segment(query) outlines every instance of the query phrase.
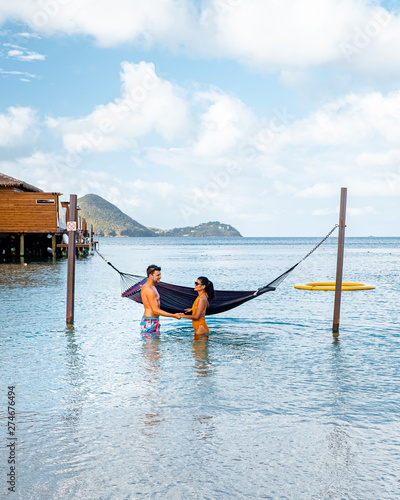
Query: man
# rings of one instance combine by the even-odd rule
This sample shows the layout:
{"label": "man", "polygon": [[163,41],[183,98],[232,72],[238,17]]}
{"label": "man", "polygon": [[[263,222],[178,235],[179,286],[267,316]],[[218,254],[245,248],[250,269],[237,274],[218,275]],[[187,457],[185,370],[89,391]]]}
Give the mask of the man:
{"label": "man", "polygon": [[155,285],[161,281],[161,267],[154,265],[150,265],[147,269],[147,275],[148,279],[141,289],[141,296],[144,309],[144,314],[140,323],[142,336],[146,338],[156,337],[159,335],[160,329],[159,316],[173,317],[180,320],[183,314],[179,313],[171,314],[160,309],[160,297]]}

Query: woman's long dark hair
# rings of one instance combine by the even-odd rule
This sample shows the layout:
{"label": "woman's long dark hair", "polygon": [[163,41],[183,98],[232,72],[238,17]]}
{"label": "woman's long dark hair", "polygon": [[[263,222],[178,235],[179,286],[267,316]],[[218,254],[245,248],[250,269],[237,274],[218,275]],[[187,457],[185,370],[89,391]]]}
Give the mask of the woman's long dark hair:
{"label": "woman's long dark hair", "polygon": [[215,293],[213,283],[206,277],[202,276],[198,278],[205,287],[205,291],[207,294],[209,299],[211,300],[215,297]]}

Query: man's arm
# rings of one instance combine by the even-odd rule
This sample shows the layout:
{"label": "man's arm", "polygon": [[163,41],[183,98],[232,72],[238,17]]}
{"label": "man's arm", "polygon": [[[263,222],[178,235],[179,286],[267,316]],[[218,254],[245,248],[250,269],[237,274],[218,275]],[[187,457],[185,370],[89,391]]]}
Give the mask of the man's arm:
{"label": "man's arm", "polygon": [[153,313],[160,316],[171,317],[178,319],[182,319],[180,313],[174,313],[176,314],[169,313],[160,309],[157,303],[156,293],[152,289],[148,288],[144,289],[142,289],[142,292],[147,300],[151,309]]}

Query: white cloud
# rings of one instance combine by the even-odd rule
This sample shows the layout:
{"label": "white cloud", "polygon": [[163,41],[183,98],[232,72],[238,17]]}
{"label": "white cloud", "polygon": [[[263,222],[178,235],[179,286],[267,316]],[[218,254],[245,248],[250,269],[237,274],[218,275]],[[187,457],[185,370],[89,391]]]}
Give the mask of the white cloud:
{"label": "white cloud", "polygon": [[334,185],[327,183],[317,183],[312,186],[305,189],[299,192],[297,196],[305,198],[328,198],[337,195],[337,189]]}
{"label": "white cloud", "polygon": [[398,167],[400,166],[400,149],[395,149],[382,153],[368,153],[370,152],[361,153],[356,159],[356,163],[362,167]]}
{"label": "white cloud", "polygon": [[[288,183],[288,178],[289,176],[286,177],[282,177],[284,181],[275,180],[272,186],[275,194],[280,197],[292,197],[297,195],[298,193],[298,188],[290,184],[290,177]],[[262,196],[266,196],[271,193],[267,190],[261,193]]]}
{"label": "white cloud", "polygon": [[39,77],[36,75],[25,72],[17,71],[7,71],[0,68],[0,75],[4,75],[6,78],[7,76],[8,75],[24,76],[26,81],[31,81],[28,79],[34,79]]}
{"label": "white cloud", "polygon": [[25,52],[18,50],[12,50],[8,51],[8,57],[13,57],[20,61],[25,62],[29,62],[37,60],[41,60],[41,61],[45,60],[45,56],[36,52],[26,51]]}
{"label": "white cloud", "polygon": [[356,217],[369,215],[377,213],[374,207],[370,206],[365,206],[367,207],[348,207],[346,212],[350,215],[348,216]]}
{"label": "white cloud", "polygon": [[329,65],[345,74],[351,75],[363,73],[379,79],[383,74],[398,75],[397,55],[400,49],[400,17],[366,1],[348,0],[285,0],[266,2],[262,0],[209,0],[203,9],[202,19],[212,41],[210,45],[213,54],[230,58],[263,71],[270,72],[277,71],[282,72],[282,81],[292,87],[308,87],[311,75],[302,70]]}
{"label": "white cloud", "polygon": [[208,5],[208,21],[214,24],[217,46],[224,55],[239,59],[243,63],[266,69],[276,68],[313,66],[337,59],[340,55],[339,41],[346,38],[349,27],[367,15],[366,8],[361,4],[352,0],[320,0],[316,2],[312,0],[281,0],[277,2],[266,2],[262,0],[251,0],[244,2],[236,2],[236,6],[219,13],[220,0],[211,0]]}
{"label": "white cloud", "polygon": [[37,60],[41,60],[41,61],[45,60],[45,56],[33,51],[29,51],[25,48],[18,45],[13,44],[9,43],[4,43],[3,46],[9,48],[7,55],[8,57],[16,59],[23,62],[29,62]]}
{"label": "white cloud", "polygon": [[[350,94],[326,104],[303,119],[294,120],[262,145],[260,141],[253,141],[258,148],[258,153],[248,166],[254,173],[262,165],[267,169],[279,164],[284,170],[274,170],[274,180],[272,187],[276,196],[301,198],[306,200],[331,199],[337,196],[342,186],[347,186],[353,195],[359,197],[392,197],[400,195],[400,91],[386,94],[376,92],[363,95]],[[271,186],[265,191],[271,193]]]}
{"label": "white cloud", "polygon": [[172,141],[178,136],[185,135],[190,127],[189,109],[185,98],[181,90],[173,85],[168,81],[158,77],[155,72],[153,64],[143,62],[136,64],[124,62],[122,66],[121,78],[122,82],[122,95],[110,103],[98,106],[90,115],[77,119],[62,118],[58,119],[49,118],[47,123],[50,128],[63,135],[64,146],[68,152],[85,155],[94,152],[116,151],[134,146],[136,140],[152,133],[156,133],[166,141]]}
{"label": "white cloud", "polygon": [[398,59],[398,55],[400,44],[400,15],[391,14],[381,8],[371,8],[366,18],[355,23],[349,36],[345,43],[341,43],[341,49],[348,66],[352,66],[354,71],[360,74],[372,74],[374,71],[379,79],[380,75],[399,75]]}
{"label": "white cloud", "polygon": [[204,0],[199,11],[195,1],[171,0],[115,0],[111,3],[107,0],[21,0],[2,4],[0,15],[0,21],[17,20],[26,23],[34,33],[20,33],[20,36],[30,37],[60,33],[71,35],[79,34],[92,36],[100,46],[115,46],[130,42],[138,42],[147,46],[156,44],[176,50],[181,50],[205,57],[226,57],[268,72],[315,67],[329,63],[339,65],[344,72],[362,71],[372,75],[378,71],[393,74],[399,73],[398,54],[400,47],[400,17],[366,0],[284,0],[277,1],[253,0]]}
{"label": "white cloud", "polygon": [[[308,151],[312,148],[325,148],[325,153],[329,152],[331,158],[344,153],[344,149],[358,151],[358,162],[365,162],[366,154],[371,152],[371,147],[390,149],[394,149],[399,146],[400,128],[400,90],[386,95],[379,92],[375,92],[363,95],[350,94],[326,104],[303,119],[296,120],[286,126],[280,133],[275,135],[270,141],[262,144],[255,142],[262,152],[268,154],[276,154],[285,149],[292,148],[300,148],[303,152]],[[365,155],[360,159],[359,154]]]}
{"label": "white cloud", "polygon": [[66,169],[63,165],[63,158],[59,155],[52,153],[44,153],[39,151],[29,156],[18,156],[11,160],[6,160],[0,161],[0,171],[6,174],[29,183],[45,191],[54,192],[63,192],[66,187],[78,177],[77,175],[71,176],[71,169]]}
{"label": "white cloud", "polygon": [[3,43],[3,46],[6,47],[10,48],[15,49],[25,50],[25,48],[18,45],[13,44],[9,43]]}
{"label": "white cloud", "polygon": [[[375,215],[377,212],[373,206],[369,205],[364,207],[346,207],[346,214],[351,217],[355,217],[371,215]],[[312,214],[314,216],[326,216],[335,214],[339,214],[339,205],[335,209],[329,208],[324,208],[315,210]]]}
{"label": "white cloud", "polygon": [[100,46],[112,46],[131,41],[141,41],[147,44],[159,43],[169,47],[175,47],[187,40],[193,35],[195,28],[193,20],[195,9],[191,3],[178,0],[148,0],[144,2],[137,0],[115,0],[111,2],[107,0],[54,0],[45,2],[41,0],[21,0],[17,2],[11,2],[1,6],[0,19],[15,19],[27,23],[34,32],[46,34],[64,33],[69,35],[80,34],[92,36]]}
{"label": "white cloud", "polygon": [[20,32],[21,33],[17,33],[16,36],[19,36],[27,39],[31,38],[40,39],[41,37],[37,34],[36,33]]}
{"label": "white cloud", "polygon": [[193,152],[195,156],[218,156],[230,151],[237,146],[238,143],[244,141],[249,131],[253,127],[256,120],[253,115],[239,99],[230,97],[220,92],[215,91],[200,93],[197,95],[197,99],[205,100],[207,104],[207,110],[199,117],[200,123],[198,137],[193,147]]}
{"label": "white cloud", "polygon": [[8,51],[8,56],[11,57],[15,57],[23,55],[23,52],[19,50],[12,50]]}
{"label": "white cloud", "polygon": [[6,114],[0,114],[0,147],[7,148],[23,145],[32,135],[36,135],[35,127],[37,124],[37,120],[35,111],[27,107],[9,107]]}
{"label": "white cloud", "polygon": [[354,196],[365,197],[396,197],[400,196],[400,173],[391,175],[385,172],[377,172],[371,175],[367,178],[365,178],[361,175],[357,177],[353,175],[349,176],[348,183]]}
{"label": "white cloud", "polygon": [[321,208],[323,209],[318,209],[313,211],[312,214],[314,216],[326,216],[338,213],[338,209],[335,210],[331,208]]}
{"label": "white cloud", "polygon": [[[301,198],[305,200],[331,199],[337,196],[341,186],[347,186],[355,196],[393,197],[399,192],[400,130],[396,133],[400,125],[400,92],[386,94],[374,93],[358,96],[351,94],[328,103],[304,119],[294,120],[273,136],[263,150],[251,149],[251,144],[261,144],[255,140],[254,128],[257,121],[248,109],[239,101],[221,93],[212,101],[207,102],[208,107],[197,117],[198,123],[192,147],[183,140],[179,148],[148,147],[143,152],[140,161],[161,165],[180,172],[186,177],[193,178],[187,172],[196,172],[196,182],[204,185],[218,172],[223,173],[228,165],[237,165],[240,172],[241,185],[251,199],[251,184],[256,183],[259,193],[286,198]],[[249,185],[242,181],[249,178]],[[265,119],[258,121],[260,127]]]}

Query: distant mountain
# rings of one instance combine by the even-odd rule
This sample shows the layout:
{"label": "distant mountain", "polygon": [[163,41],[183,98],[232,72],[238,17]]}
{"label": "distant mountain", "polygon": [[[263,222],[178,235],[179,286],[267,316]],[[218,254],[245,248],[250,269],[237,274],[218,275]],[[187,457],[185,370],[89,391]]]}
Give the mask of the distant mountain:
{"label": "distant mountain", "polygon": [[162,236],[181,237],[241,237],[241,234],[233,226],[221,223],[218,221],[203,223],[196,226],[190,226],[168,230],[164,230],[155,228],[148,228],[154,231],[156,235]]}
{"label": "distant mountain", "polygon": [[77,200],[80,207],[79,215],[86,219],[88,225],[93,224],[95,233],[101,236],[155,236],[155,233],[139,223],[124,213],[114,205],[96,194],[88,194]]}
{"label": "distant mountain", "polygon": [[145,227],[124,213],[114,205],[96,194],[88,194],[78,199],[78,204],[80,208],[79,215],[85,219],[90,227],[92,223],[95,233],[100,236],[107,236],[152,237],[156,236],[181,237],[185,236],[196,237],[241,237],[241,234],[236,229],[229,225],[221,223],[217,221],[204,223],[196,226],[191,226],[166,230]]}

